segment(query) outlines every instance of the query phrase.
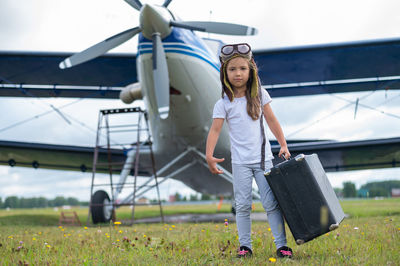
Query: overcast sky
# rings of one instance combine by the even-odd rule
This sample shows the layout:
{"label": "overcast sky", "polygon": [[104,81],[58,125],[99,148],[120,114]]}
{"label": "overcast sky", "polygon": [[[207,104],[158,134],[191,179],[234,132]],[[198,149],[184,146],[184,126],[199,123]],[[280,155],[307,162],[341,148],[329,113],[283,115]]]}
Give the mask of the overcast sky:
{"label": "overcast sky", "polygon": [[[249,42],[254,49],[295,46],[322,43],[332,43],[362,40],[400,37],[399,1],[337,0],[333,1],[315,0],[299,1],[295,0],[203,1],[174,0],[168,7],[183,20],[208,20],[237,23],[256,27],[260,31],[256,37],[236,37],[202,34],[208,37],[219,38],[226,42]],[[138,25],[138,12],[121,0],[37,0],[33,1],[17,0],[0,0],[0,50],[39,51],[80,51],[115,34]],[[282,125],[288,139],[320,139],[351,140],[396,137],[400,129],[400,108],[400,91],[358,93],[274,99],[272,106]],[[92,100],[20,98],[2,98],[0,104],[0,139],[46,143],[93,146],[95,141],[95,131],[99,109],[125,107],[120,101]],[[28,197],[39,196],[53,197],[60,195],[77,197],[83,201],[89,198],[90,174],[0,166],[0,198],[15,195]],[[333,186],[340,187],[343,181],[351,180],[359,186],[371,180],[400,179],[400,170],[390,169],[344,172],[327,175]],[[178,191],[186,195],[195,192],[176,181],[169,181],[162,185],[161,193],[164,198]],[[51,109],[51,104],[58,107],[71,103],[61,111],[70,118],[72,125],[68,124],[56,112],[43,116],[35,117]],[[136,52],[137,38],[134,38],[111,52]],[[360,102],[374,109],[360,107],[354,120],[354,104],[340,111],[346,103],[364,97]],[[30,118],[29,122],[4,130],[15,123]],[[142,1],[150,3],[161,3],[164,1]]]}

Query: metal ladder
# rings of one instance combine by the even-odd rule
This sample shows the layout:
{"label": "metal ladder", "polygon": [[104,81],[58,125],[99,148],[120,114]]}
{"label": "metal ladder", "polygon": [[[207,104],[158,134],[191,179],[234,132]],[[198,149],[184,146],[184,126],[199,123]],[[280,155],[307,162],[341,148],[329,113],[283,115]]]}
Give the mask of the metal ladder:
{"label": "metal ladder", "polygon": [[[147,112],[138,107],[133,108],[107,109],[99,111],[99,115],[96,140],[96,145],[94,150],[89,208],[87,222],[87,226],[89,224],[92,206],[93,206],[92,199],[94,187],[99,186],[110,186],[111,196],[111,202],[113,210],[112,220],[116,220],[115,213],[115,209],[120,206],[132,206],[131,223],[134,223],[135,206],[140,205],[159,205],[160,211],[161,222],[164,223],[164,217],[160,198],[159,185],[155,164],[155,160],[152,147],[152,141],[148,121],[148,117]],[[148,148],[152,166],[152,174],[144,184],[138,187],[137,181],[139,173],[139,169],[140,149]],[[137,123],[110,125],[109,116],[128,114],[137,114]],[[136,143],[112,143],[111,134],[121,133],[131,133],[136,132],[137,136]],[[157,202],[146,204],[137,203],[135,198],[154,188],[157,190]],[[106,169],[109,175],[109,183],[95,184],[95,180],[96,172],[101,171],[105,173]],[[117,203],[116,199],[123,187],[129,187],[133,187],[133,192],[126,198]],[[113,182],[113,173],[120,173],[120,181],[117,183]],[[126,183],[128,177],[132,172],[133,167],[134,177],[133,183]],[[148,135],[145,141],[141,141],[141,132],[144,132]],[[126,161],[121,161],[125,156],[121,156],[123,151],[126,155]],[[102,144],[102,138],[106,138],[106,144]],[[105,136],[101,133],[105,130]],[[128,145],[131,149],[126,149]],[[154,181],[154,184],[148,184]],[[143,124],[143,117],[145,123]]]}

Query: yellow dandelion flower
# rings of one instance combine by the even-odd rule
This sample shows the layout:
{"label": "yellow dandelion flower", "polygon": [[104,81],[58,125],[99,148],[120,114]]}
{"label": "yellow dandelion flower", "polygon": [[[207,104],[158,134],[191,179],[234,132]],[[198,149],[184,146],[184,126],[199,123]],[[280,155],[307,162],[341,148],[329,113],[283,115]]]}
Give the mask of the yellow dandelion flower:
{"label": "yellow dandelion flower", "polygon": [[121,225],[121,222],[117,221],[113,223],[116,225]]}
{"label": "yellow dandelion flower", "polygon": [[40,235],[43,233],[41,232],[37,233]]}
{"label": "yellow dandelion flower", "polygon": [[36,238],[34,237],[31,239],[34,241],[36,241]]}
{"label": "yellow dandelion flower", "polygon": [[144,233],[143,237],[146,238],[147,237]]}
{"label": "yellow dandelion flower", "polygon": [[273,262],[272,263],[276,262],[276,258],[271,257],[270,259],[269,257],[269,262]]}
{"label": "yellow dandelion flower", "polygon": [[363,235],[364,235],[364,232],[360,233]]}
{"label": "yellow dandelion flower", "polygon": [[51,248],[51,246],[50,245],[46,245],[47,248]]}
{"label": "yellow dandelion flower", "polygon": [[119,230],[119,233],[122,234],[124,232],[121,230]]}
{"label": "yellow dandelion flower", "polygon": [[121,240],[118,239],[115,241],[119,242]]}
{"label": "yellow dandelion flower", "polygon": [[170,232],[172,229],[173,228],[169,228]]}
{"label": "yellow dandelion flower", "polygon": [[64,234],[64,238],[65,237],[68,235]]}
{"label": "yellow dandelion flower", "polygon": [[226,222],[229,220],[227,219],[223,220]]}
{"label": "yellow dandelion flower", "polygon": [[64,227],[60,226],[59,225],[59,229],[62,229]]}
{"label": "yellow dandelion flower", "polygon": [[271,231],[271,228],[269,226],[268,231]]}
{"label": "yellow dandelion flower", "polygon": [[169,230],[166,228],[164,228],[164,230]]}
{"label": "yellow dandelion flower", "polygon": [[107,234],[107,238],[110,238],[109,234],[108,236]]}
{"label": "yellow dandelion flower", "polygon": [[205,232],[204,228],[203,230],[202,228],[201,232]]}
{"label": "yellow dandelion flower", "polygon": [[63,227],[61,230],[62,231],[64,231]]}
{"label": "yellow dandelion flower", "polygon": [[175,225],[171,225],[172,228],[175,228]]}
{"label": "yellow dandelion flower", "polygon": [[149,250],[152,251],[154,249],[150,247]]}
{"label": "yellow dandelion flower", "polygon": [[136,228],[135,230],[134,228],[134,232],[137,232]]}
{"label": "yellow dandelion flower", "polygon": [[239,238],[237,235],[236,237],[237,241]]}
{"label": "yellow dandelion flower", "polygon": [[87,230],[89,228],[85,226],[84,229]]}
{"label": "yellow dandelion flower", "polygon": [[7,237],[10,239],[13,239],[13,236],[12,235]]}
{"label": "yellow dandelion flower", "polygon": [[105,233],[106,237],[108,234],[109,233]]}
{"label": "yellow dandelion flower", "polygon": [[275,239],[272,235],[272,239],[274,240]]}

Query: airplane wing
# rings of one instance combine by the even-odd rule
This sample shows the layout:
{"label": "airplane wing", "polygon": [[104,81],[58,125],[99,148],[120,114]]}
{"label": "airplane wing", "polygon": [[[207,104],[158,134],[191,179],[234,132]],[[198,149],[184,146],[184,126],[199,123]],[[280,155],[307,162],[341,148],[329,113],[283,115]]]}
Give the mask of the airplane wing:
{"label": "airplane wing", "polygon": [[[325,141],[294,143],[287,144],[293,157],[301,153],[306,154],[317,153],[325,170],[328,172],[350,170],[370,169],[396,167],[400,166],[400,138],[354,141],[345,142]],[[87,147],[60,145],[5,141],[0,141],[0,165],[28,167],[77,171],[91,171],[92,169],[94,147]],[[152,172],[149,151],[145,147],[141,149],[141,153],[139,168],[139,175],[144,176],[150,176]],[[97,172],[108,173],[107,160],[107,149],[99,149],[99,164]],[[124,162],[126,158],[126,151],[119,149],[111,149],[112,162]],[[272,150],[276,158],[279,151],[279,145],[272,145]],[[275,159],[274,164],[283,160]],[[121,171],[115,169],[116,174]]]}
{"label": "airplane wing", "polygon": [[[9,141],[0,141],[0,165],[27,167],[63,170],[88,172],[92,171],[94,148],[90,147],[59,145]],[[152,170],[148,147],[140,147],[139,176],[151,176]],[[127,150],[117,149],[110,149],[110,161],[113,162],[113,173],[119,174],[125,160]],[[98,163],[96,168],[96,172],[105,173],[109,173],[108,163],[109,159],[108,149],[100,148],[98,155]]]}
{"label": "airplane wing", "polygon": [[68,97],[101,98],[118,99],[120,91],[124,86],[137,82],[136,63],[136,54],[108,54],[72,68],[64,69],[59,69],[59,63],[66,58],[73,54],[67,53],[20,52],[0,52],[0,96],[25,97]]}
{"label": "airplane wing", "polygon": [[[374,169],[381,168],[400,167],[400,137],[394,138],[356,141],[342,142],[330,141],[308,142],[287,144],[290,152],[291,152],[292,158],[301,153],[306,154],[317,153],[320,160],[326,172],[351,170]],[[279,145],[272,145],[272,150],[276,158],[279,151]],[[282,162],[282,159],[276,159],[274,163]]]}
{"label": "airplane wing", "polygon": [[267,89],[271,96],[276,97],[307,95],[374,90],[400,89],[400,38],[395,39],[389,39],[353,42],[333,44],[315,45],[289,48],[285,48],[257,51],[253,52],[258,68],[263,87]]}
{"label": "airplane wing", "polygon": [[[321,45],[314,45],[298,47],[263,50],[257,50],[253,52],[263,86],[268,90],[272,97],[278,97],[375,90],[400,89],[400,38]],[[115,99],[119,97],[119,93],[122,88],[129,84],[137,82],[137,74],[134,54],[108,54],[73,68],[61,70],[57,66],[62,60],[71,55],[66,53],[8,52],[0,52],[0,96],[25,97],[29,96],[44,97],[86,97]]]}

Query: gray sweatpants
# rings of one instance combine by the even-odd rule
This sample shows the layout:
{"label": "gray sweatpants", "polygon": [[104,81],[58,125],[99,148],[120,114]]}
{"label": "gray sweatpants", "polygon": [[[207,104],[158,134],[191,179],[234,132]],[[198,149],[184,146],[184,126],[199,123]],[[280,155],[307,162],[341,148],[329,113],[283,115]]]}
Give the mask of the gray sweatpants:
{"label": "gray sweatpants", "polygon": [[[251,223],[250,216],[252,201],[252,185],[253,177],[255,178],[259,191],[263,207],[267,213],[269,224],[274,238],[274,242],[277,249],[287,245],[284,223],[283,217],[277,202],[264,176],[264,170],[260,168],[260,163],[256,163],[254,164],[232,164],[233,176],[234,193],[236,208],[236,220],[239,238],[240,246],[245,246],[251,248]],[[266,169],[272,168],[272,161],[266,161],[265,165]]]}

